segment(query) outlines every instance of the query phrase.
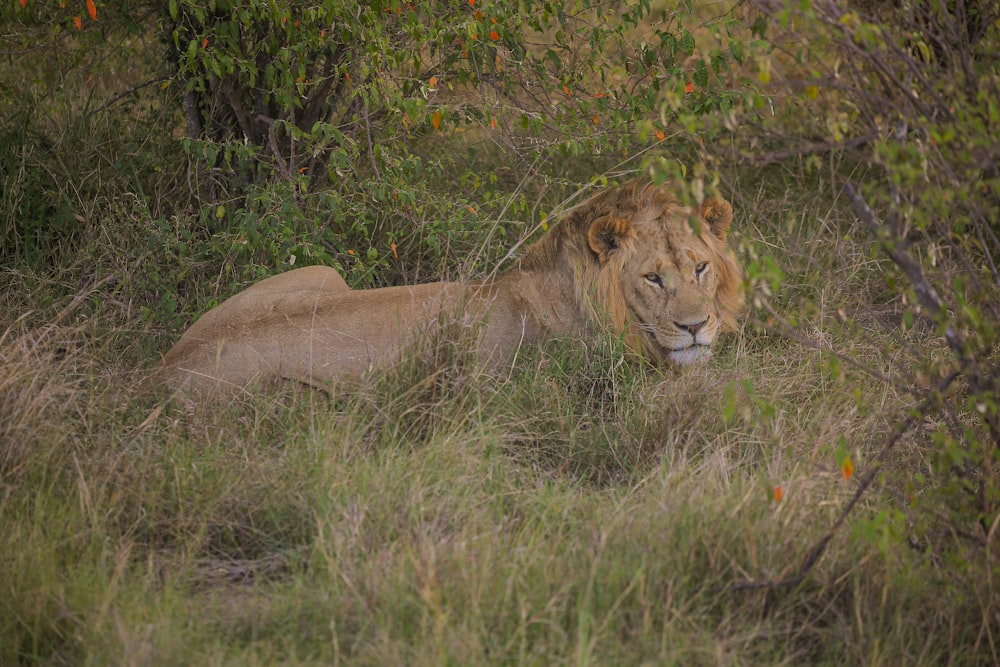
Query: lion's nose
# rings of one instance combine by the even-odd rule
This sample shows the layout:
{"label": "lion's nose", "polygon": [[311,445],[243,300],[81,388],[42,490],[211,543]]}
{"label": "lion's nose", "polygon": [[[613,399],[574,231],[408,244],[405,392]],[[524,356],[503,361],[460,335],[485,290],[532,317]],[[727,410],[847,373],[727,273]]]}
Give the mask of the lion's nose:
{"label": "lion's nose", "polygon": [[689,332],[693,336],[697,334],[708,321],[707,318],[699,322],[690,324],[685,324],[674,322],[675,326],[682,330]]}

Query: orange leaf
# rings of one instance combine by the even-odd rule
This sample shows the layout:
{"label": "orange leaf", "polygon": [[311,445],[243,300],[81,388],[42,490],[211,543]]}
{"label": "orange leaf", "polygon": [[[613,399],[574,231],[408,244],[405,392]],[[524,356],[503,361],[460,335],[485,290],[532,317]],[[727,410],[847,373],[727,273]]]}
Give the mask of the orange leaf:
{"label": "orange leaf", "polygon": [[432,119],[432,124],[435,130],[439,130],[441,122],[441,111],[436,111],[432,113],[431,121]]}
{"label": "orange leaf", "polygon": [[395,243],[390,243],[390,247],[392,251],[394,259],[398,260],[397,247]]}
{"label": "orange leaf", "polygon": [[849,480],[852,476],[854,471],[854,467],[850,457],[846,455],[841,465],[841,473],[845,480]]}
{"label": "orange leaf", "polygon": [[781,502],[783,498],[783,487],[779,485],[774,488],[774,498],[776,502]]}
{"label": "orange leaf", "polygon": [[665,139],[665,135],[663,131],[661,130],[657,130],[655,134],[657,140],[662,141]]}
{"label": "orange leaf", "polygon": [[481,11],[480,10],[476,10],[474,14],[475,19],[480,21],[483,19],[483,15]]}
{"label": "orange leaf", "polygon": [[491,41],[495,41],[499,40],[499,36],[498,32],[494,30],[495,31],[491,31],[490,36]]}
{"label": "orange leaf", "polygon": [[695,88],[694,82],[693,81],[689,81],[685,86],[684,91],[685,89],[685,93],[689,94],[694,92]]}
{"label": "orange leaf", "polygon": [[89,15],[92,20],[96,20],[97,16],[97,12],[96,7],[94,0],[87,0],[86,4],[87,10]]}
{"label": "orange leaf", "polygon": [[469,0],[469,4],[474,7],[475,5],[475,0]]}
{"label": "orange leaf", "polygon": [[205,37],[202,43],[202,49],[207,48],[208,44],[208,37]]}
{"label": "orange leaf", "polygon": [[80,17],[78,16],[74,16],[73,21],[73,23],[77,30],[81,30],[82,28],[82,21]]}
{"label": "orange leaf", "polygon": [[321,39],[325,38],[326,36],[326,31],[327,30],[323,29],[320,31],[320,35]]}
{"label": "orange leaf", "polygon": [[22,9],[26,7],[27,0],[19,0],[19,3]]}
{"label": "orange leaf", "polygon": [[491,125],[491,129],[495,129],[496,127],[496,120],[495,118],[491,118],[490,125]]}
{"label": "orange leaf", "polygon": [[599,119],[597,115],[594,115],[592,119],[592,120],[595,126],[596,125],[599,123]]}
{"label": "orange leaf", "polygon": [[432,76],[429,80],[428,82],[430,87],[436,87],[438,83],[438,77],[436,76]]}

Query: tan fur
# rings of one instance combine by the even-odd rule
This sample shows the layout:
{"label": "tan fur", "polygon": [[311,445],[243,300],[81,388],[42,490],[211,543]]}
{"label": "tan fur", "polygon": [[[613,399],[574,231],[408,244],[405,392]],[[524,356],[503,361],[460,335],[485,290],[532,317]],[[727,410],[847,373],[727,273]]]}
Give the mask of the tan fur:
{"label": "tan fur", "polygon": [[602,329],[623,336],[631,351],[661,364],[685,365],[707,355],[718,331],[732,330],[742,306],[742,272],[724,241],[732,219],[732,208],[724,199],[710,198],[696,212],[682,207],[668,189],[636,181],[604,190],[568,212],[540,241],[530,247],[518,264],[487,285],[444,283],[352,291],[316,266],[273,277],[229,299],[196,322],[166,355],[157,376],[170,387],[204,391],[243,387],[254,381],[288,379],[323,387],[340,380],[356,380],[370,369],[394,363],[413,341],[449,320],[478,324],[478,347],[484,360],[504,361],[520,346],[559,336],[589,336]]}

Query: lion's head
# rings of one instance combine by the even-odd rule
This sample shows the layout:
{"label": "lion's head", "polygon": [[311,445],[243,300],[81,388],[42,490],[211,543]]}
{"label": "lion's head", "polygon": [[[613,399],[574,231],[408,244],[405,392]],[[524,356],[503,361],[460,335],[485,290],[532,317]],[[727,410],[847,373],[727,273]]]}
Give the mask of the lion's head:
{"label": "lion's head", "polygon": [[719,331],[736,330],[736,317],[743,308],[742,272],[725,240],[733,217],[731,204],[718,197],[709,198],[697,209],[684,208],[668,189],[635,180],[620,187],[606,189],[570,211],[522,260],[522,268],[567,258],[576,283],[578,304],[592,320],[604,321],[615,333],[624,334],[628,348],[659,363],[687,365],[710,353],[710,347]]}

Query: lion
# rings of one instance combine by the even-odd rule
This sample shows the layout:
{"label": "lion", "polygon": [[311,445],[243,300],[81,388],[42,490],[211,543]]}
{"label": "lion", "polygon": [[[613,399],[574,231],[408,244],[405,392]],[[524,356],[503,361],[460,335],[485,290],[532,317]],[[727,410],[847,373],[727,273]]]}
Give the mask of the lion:
{"label": "lion", "polygon": [[714,196],[693,209],[682,206],[668,187],[633,181],[605,189],[568,211],[514,266],[484,284],[446,282],[350,291],[333,269],[312,266],[272,277],[230,298],[197,321],[166,354],[156,374],[169,388],[203,392],[244,388],[254,382],[288,380],[328,389],[333,383],[357,381],[370,371],[397,362],[411,343],[456,318],[476,324],[475,344],[480,358],[495,365],[509,360],[519,347],[558,337],[590,337],[604,330],[623,337],[627,350],[662,366],[683,367],[710,356],[712,345],[720,331],[732,331],[743,308],[743,273],[726,241],[734,213],[729,202]]}

